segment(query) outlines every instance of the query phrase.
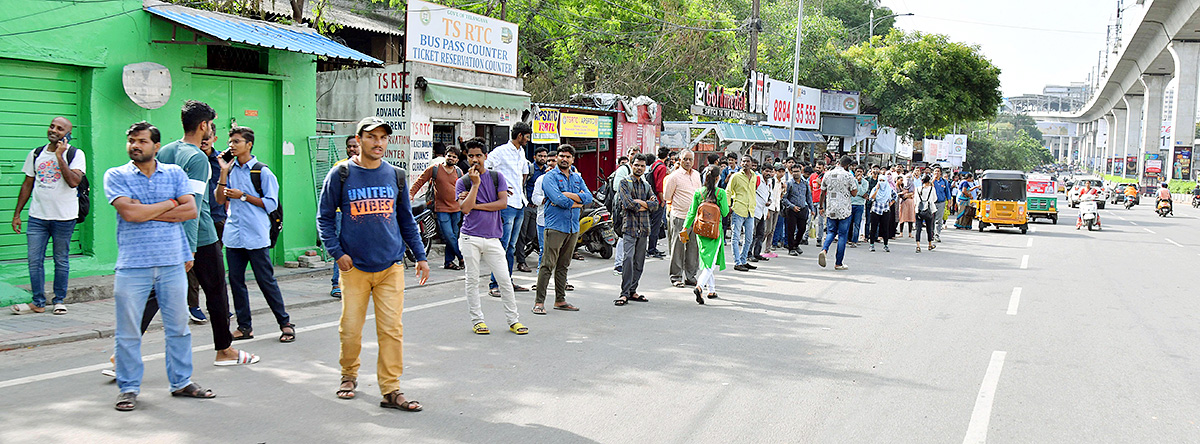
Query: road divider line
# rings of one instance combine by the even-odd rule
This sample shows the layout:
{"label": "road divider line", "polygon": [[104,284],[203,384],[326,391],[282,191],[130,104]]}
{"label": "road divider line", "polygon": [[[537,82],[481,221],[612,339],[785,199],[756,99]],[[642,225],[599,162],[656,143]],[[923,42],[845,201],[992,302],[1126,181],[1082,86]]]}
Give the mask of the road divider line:
{"label": "road divider line", "polygon": [[1164,238],[1166,241],[1179,247],[1183,247],[1183,245],[1176,242],[1169,238]]}
{"label": "road divider line", "polygon": [[1011,295],[1007,312],[1008,315],[1016,315],[1022,291],[1022,287],[1014,287]]}
{"label": "road divider line", "polygon": [[1028,238],[1030,239],[1027,239],[1027,243],[1026,247],[1032,247],[1033,243],[1033,239],[1032,238]]}
{"label": "road divider line", "polygon": [[1156,234],[1155,232],[1147,228],[1143,227],[1144,228],[1142,229],[1151,234]]}
{"label": "road divider line", "polygon": [[1130,221],[1131,224],[1137,226],[1138,224],[1136,222],[1132,221]]}
{"label": "road divider line", "polygon": [[968,444],[985,444],[990,420],[990,416],[995,394],[1006,355],[1006,351],[994,351],[982,382],[963,443]]}
{"label": "road divider line", "polygon": [[[0,389],[26,384],[45,381],[85,373],[96,372],[110,367],[110,363],[103,363],[25,377],[8,380],[0,382]],[[404,309],[404,314],[465,301],[465,296],[413,306]],[[340,320],[302,327],[296,327],[296,332],[301,333],[339,326]],[[238,341],[240,345],[268,339],[276,340],[276,336],[266,335],[261,335],[255,338]],[[165,358],[165,352],[143,356],[143,362],[147,362]],[[192,347],[192,353],[213,350],[214,344],[209,344]],[[366,320],[373,320],[376,316],[372,314],[366,316]]]}
{"label": "road divider line", "polygon": [[1020,269],[1028,269],[1029,255],[1023,255],[1020,266]]}

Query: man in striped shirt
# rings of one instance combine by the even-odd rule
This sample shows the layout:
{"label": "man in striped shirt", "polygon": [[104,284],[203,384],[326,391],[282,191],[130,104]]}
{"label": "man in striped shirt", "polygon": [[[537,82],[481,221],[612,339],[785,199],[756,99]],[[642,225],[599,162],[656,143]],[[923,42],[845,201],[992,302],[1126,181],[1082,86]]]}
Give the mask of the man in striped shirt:
{"label": "man in striped shirt", "polygon": [[646,158],[636,155],[631,162],[633,174],[624,179],[620,184],[617,199],[619,210],[624,212],[623,217],[624,257],[621,291],[620,297],[614,301],[615,305],[622,306],[629,301],[647,302],[646,298],[636,292],[643,271],[652,224],[651,218],[660,207],[660,202],[654,189],[643,178],[646,168]]}

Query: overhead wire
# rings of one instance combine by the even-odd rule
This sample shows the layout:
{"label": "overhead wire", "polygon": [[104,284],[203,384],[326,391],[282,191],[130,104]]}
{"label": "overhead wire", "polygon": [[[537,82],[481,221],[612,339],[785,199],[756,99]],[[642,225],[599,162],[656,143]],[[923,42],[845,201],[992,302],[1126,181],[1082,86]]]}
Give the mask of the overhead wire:
{"label": "overhead wire", "polygon": [[947,18],[926,16],[922,14],[921,18],[978,25],[1014,29],[1033,31],[1067,33],[1074,34],[1097,35],[1101,35],[1106,33],[1101,32],[1069,30],[1046,28],[1028,27],[1024,26],[1000,24]]}
{"label": "overhead wire", "polygon": [[36,33],[61,29],[72,27],[95,22],[128,14],[137,11],[141,11],[141,8],[137,8],[108,15],[78,22],[54,26],[46,28],[0,34],[0,37],[6,37]]}

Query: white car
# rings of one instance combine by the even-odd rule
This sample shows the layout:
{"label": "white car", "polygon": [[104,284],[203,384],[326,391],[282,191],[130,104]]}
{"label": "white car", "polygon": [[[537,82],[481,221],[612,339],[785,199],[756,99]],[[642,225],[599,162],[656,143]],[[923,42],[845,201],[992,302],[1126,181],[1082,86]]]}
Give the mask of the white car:
{"label": "white car", "polygon": [[1078,207],[1080,200],[1080,193],[1085,184],[1094,189],[1098,189],[1097,200],[1097,205],[1099,209],[1104,209],[1106,203],[1110,197],[1111,191],[1107,188],[1099,177],[1093,176],[1083,176],[1076,178],[1073,185],[1068,194],[1069,205],[1073,208]]}

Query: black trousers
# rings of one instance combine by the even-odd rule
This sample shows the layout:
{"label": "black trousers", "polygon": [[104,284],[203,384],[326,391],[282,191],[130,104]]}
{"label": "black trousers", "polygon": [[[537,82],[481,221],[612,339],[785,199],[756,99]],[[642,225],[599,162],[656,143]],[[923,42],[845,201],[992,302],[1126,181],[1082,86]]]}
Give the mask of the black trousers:
{"label": "black trousers", "polygon": [[753,242],[749,251],[750,257],[756,257],[760,256],[763,248],[765,232],[764,234],[766,220],[765,222],[766,214],[761,218],[755,218],[755,226],[754,235],[752,236]]}
{"label": "black trousers", "polygon": [[785,233],[785,241],[789,250],[798,250],[802,238],[807,235],[807,228],[809,216],[809,209],[803,209],[799,211],[795,211],[791,209],[787,209],[782,211],[784,212],[786,224]]}
{"label": "black trousers", "polygon": [[541,251],[540,245],[538,245],[537,226],[537,207],[527,203],[523,210],[524,214],[522,225],[520,228],[514,254],[514,264],[520,264],[525,263],[527,257],[526,250],[531,242],[535,248],[529,251]]}
{"label": "black trousers", "polygon": [[[193,268],[188,273],[190,282],[194,278],[203,290],[210,324],[213,332],[215,350],[223,350],[229,348],[232,342],[229,318],[229,297],[226,284],[224,263],[221,253],[221,245],[219,241],[208,245],[198,247],[194,259]],[[153,290],[147,302],[141,325],[143,335],[159,309]]]}

